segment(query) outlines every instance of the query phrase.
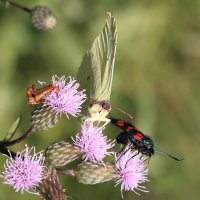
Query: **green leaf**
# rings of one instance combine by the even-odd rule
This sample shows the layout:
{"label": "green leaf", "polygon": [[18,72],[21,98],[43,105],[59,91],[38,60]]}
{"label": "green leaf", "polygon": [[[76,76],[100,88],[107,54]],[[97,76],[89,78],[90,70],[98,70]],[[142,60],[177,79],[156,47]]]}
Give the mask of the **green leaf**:
{"label": "green leaf", "polygon": [[12,139],[12,138],[16,132],[19,126],[21,121],[21,117],[18,117],[16,120],[9,129],[7,133],[5,139],[4,137],[4,141],[8,141]]}

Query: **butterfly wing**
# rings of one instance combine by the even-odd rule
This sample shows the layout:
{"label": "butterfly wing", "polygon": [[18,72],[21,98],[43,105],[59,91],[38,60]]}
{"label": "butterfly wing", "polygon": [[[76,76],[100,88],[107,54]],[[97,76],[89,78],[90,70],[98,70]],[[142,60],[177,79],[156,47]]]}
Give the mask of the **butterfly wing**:
{"label": "butterfly wing", "polygon": [[81,85],[81,89],[82,88],[86,89],[86,93],[88,98],[83,107],[83,115],[88,110],[87,108],[92,104],[97,102],[110,101],[110,96],[112,84],[114,65],[116,51],[117,35],[117,30],[115,18],[108,12],[108,17],[105,25],[101,33],[95,40],[93,44],[91,49],[85,53],[82,60],[81,65],[77,74],[77,79]]}
{"label": "butterfly wing", "polygon": [[112,13],[108,13],[108,17],[105,25],[101,33],[95,40],[90,51],[91,55],[91,62],[92,72],[94,77],[94,81],[91,94],[90,97],[92,101],[106,101],[110,100],[110,96],[112,84],[113,75],[115,58],[116,51],[117,35],[117,30],[115,18],[110,14]]}
{"label": "butterfly wing", "polygon": [[84,55],[82,59],[82,61],[77,74],[77,80],[80,84],[80,87],[78,88],[82,89],[80,90],[85,89],[85,93],[87,97],[86,101],[82,104],[82,115],[87,115],[88,111],[88,107],[90,104],[90,93],[91,93],[90,89],[94,78],[92,74],[91,63],[91,56],[90,51],[87,51]]}

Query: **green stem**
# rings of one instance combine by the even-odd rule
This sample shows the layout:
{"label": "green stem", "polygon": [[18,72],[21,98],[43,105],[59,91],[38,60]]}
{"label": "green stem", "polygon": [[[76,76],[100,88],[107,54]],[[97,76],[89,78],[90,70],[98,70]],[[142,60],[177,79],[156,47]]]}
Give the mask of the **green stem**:
{"label": "green stem", "polygon": [[5,147],[1,145],[0,146],[0,151],[1,153],[10,157],[15,158],[16,157],[16,153],[13,152],[9,150]]}
{"label": "green stem", "polygon": [[74,177],[75,175],[75,173],[73,169],[60,169],[56,168],[57,173],[60,174],[65,174],[65,175]]}
{"label": "green stem", "polygon": [[29,13],[33,10],[26,7],[15,3],[9,0],[0,0],[1,1],[4,3],[6,4],[4,5],[9,5],[15,8],[19,9],[28,13]]}
{"label": "green stem", "polygon": [[33,133],[32,129],[34,128],[32,127],[30,128],[20,137],[12,141],[4,141],[0,142],[0,147],[2,147],[11,146],[20,142],[27,138],[29,136],[30,136],[31,133]]}

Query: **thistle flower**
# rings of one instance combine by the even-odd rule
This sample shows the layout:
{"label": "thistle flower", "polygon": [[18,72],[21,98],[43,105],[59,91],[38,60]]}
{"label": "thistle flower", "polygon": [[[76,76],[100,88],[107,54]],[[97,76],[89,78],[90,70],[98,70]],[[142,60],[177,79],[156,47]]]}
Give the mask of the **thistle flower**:
{"label": "thistle flower", "polygon": [[123,190],[131,190],[138,194],[135,190],[139,190],[145,192],[146,192],[145,187],[140,185],[142,183],[146,181],[148,181],[147,176],[148,171],[147,166],[144,161],[141,157],[136,151],[134,155],[134,153],[130,148],[130,146],[127,146],[124,150],[124,151],[117,155],[115,154],[116,163],[113,163],[105,162],[103,167],[100,163],[84,162],[80,163],[76,169],[75,172],[76,179],[81,183],[86,184],[93,184],[102,183],[107,181],[111,181],[111,180],[116,182],[116,185],[121,184],[121,194],[123,198],[123,193],[122,195]]}
{"label": "thistle flower", "polygon": [[81,133],[77,134],[74,140],[73,137],[72,140],[74,141],[74,145],[80,149],[83,153],[82,157],[85,161],[98,162],[102,162],[104,157],[107,155],[109,155],[113,152],[110,152],[106,151],[114,146],[114,140],[112,143],[111,141],[107,139],[107,137],[102,134],[103,127],[100,126],[94,127],[92,123],[93,122],[87,121],[82,125],[82,128]]}
{"label": "thistle flower", "polygon": [[[71,115],[75,117],[81,112],[81,105],[86,99],[86,95],[84,94],[84,90],[79,92],[77,89],[78,89],[79,85],[76,81],[76,80],[70,77],[65,78],[65,75],[60,78],[56,76],[52,76],[52,85],[53,85],[58,88],[57,89],[56,91],[52,91],[42,96],[43,101],[32,113],[31,120],[33,127],[33,131],[39,130],[43,131],[48,129],[54,127],[63,113],[67,115]],[[38,81],[42,86],[45,82]]]}
{"label": "thistle flower", "polygon": [[[133,152],[129,145],[120,153],[121,154],[115,155],[116,160],[116,164],[115,165],[118,177],[117,178],[116,185],[121,184],[121,192],[124,190],[131,190],[135,192],[136,194],[140,194],[135,191],[136,189],[144,192],[148,192],[149,191],[145,190],[145,187],[140,185],[142,183],[149,180],[147,178],[148,170],[146,164],[145,165],[143,158],[142,160],[140,153],[139,155],[137,151]],[[122,196],[123,198],[123,193]]]}
{"label": "thistle flower", "polygon": [[52,79],[52,83],[60,88],[58,93],[53,92],[48,95],[44,104],[47,105],[53,109],[56,113],[60,115],[63,113],[67,115],[69,114],[75,117],[76,116],[81,112],[81,105],[86,99],[86,95],[84,94],[84,90],[79,92],[77,89],[78,89],[79,85],[74,78],[62,76],[62,77],[53,76]]}
{"label": "thistle flower", "polygon": [[[44,169],[43,165],[44,161],[44,158],[42,152],[36,153],[35,154],[35,149],[34,147],[30,148],[29,149],[27,145],[26,148],[21,152],[17,153],[15,158],[10,157],[6,160],[6,164],[4,166],[5,170],[2,174],[1,176],[4,180],[4,183],[9,185],[9,186],[13,187],[16,192],[21,191],[21,194],[22,193],[36,187],[41,181],[43,177]],[[33,155],[30,155],[32,151],[33,151]]]}

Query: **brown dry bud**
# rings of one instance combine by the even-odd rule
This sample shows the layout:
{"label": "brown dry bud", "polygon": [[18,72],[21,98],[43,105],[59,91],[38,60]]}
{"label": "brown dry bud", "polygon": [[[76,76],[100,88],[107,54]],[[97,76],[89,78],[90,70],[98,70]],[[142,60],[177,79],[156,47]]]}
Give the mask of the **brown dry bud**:
{"label": "brown dry bud", "polygon": [[116,177],[116,172],[114,164],[108,163],[109,162],[104,163],[104,165],[101,163],[82,162],[82,163],[78,165],[77,169],[75,171],[75,177],[77,178],[78,182],[85,184],[94,184],[101,183],[112,180],[115,180],[117,176]]}
{"label": "brown dry bud", "polygon": [[37,28],[43,30],[48,30],[54,28],[57,22],[56,18],[52,11],[48,8],[44,6],[37,6],[33,8],[31,12],[31,20],[33,25]]}
{"label": "brown dry bud", "polygon": [[59,178],[56,171],[57,170],[52,167],[48,166],[47,165],[46,170],[47,170],[45,178],[44,178],[36,189],[39,193],[42,198],[42,199],[49,200],[66,200],[66,196],[64,192],[60,183]]}
{"label": "brown dry bud", "polygon": [[80,157],[82,154],[82,152],[76,147],[70,143],[65,141],[61,141],[61,142],[54,143],[47,148],[45,152],[46,161],[50,164],[57,167],[66,165],[67,164],[75,160],[76,159],[80,158]]}

